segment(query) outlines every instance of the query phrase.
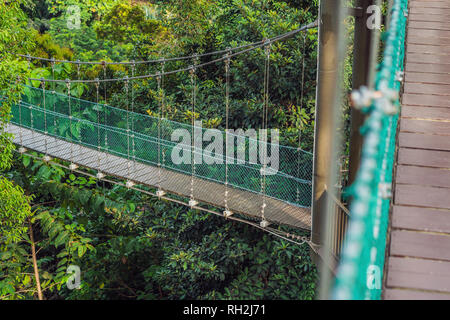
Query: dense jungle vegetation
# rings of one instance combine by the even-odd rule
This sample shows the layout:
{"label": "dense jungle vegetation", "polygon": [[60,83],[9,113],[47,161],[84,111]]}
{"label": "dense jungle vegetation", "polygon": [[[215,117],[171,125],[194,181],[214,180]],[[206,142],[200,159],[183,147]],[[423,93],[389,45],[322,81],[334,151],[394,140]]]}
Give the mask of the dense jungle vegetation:
{"label": "dense jungle vegetation", "polygon": [[[317,16],[317,0],[160,0],[139,1],[117,0],[27,0],[5,1],[0,1],[0,89],[4,98],[0,107],[0,299],[313,299],[316,291],[317,274],[307,245],[300,246],[281,240],[254,228],[154,198],[138,192],[83,176],[14,151],[10,136],[4,132],[12,107],[20,100],[24,83],[37,87],[39,83],[26,83],[26,78],[93,79],[112,78],[153,73],[161,69],[161,64],[137,65],[135,70],[123,65],[86,65],[56,64],[53,71],[49,63],[17,57],[16,53],[49,58],[88,61],[135,61],[182,56],[225,49],[279,35],[314,21]],[[271,127],[281,129],[281,144],[297,147],[300,134],[302,149],[312,151],[314,120],[317,30],[313,29],[272,45],[271,53],[269,122]],[[264,50],[258,49],[233,59],[231,65],[230,126],[234,128],[260,128],[262,123]],[[198,71],[199,85],[195,118],[203,120],[203,127],[224,129],[225,125],[224,91],[225,80],[223,64],[213,64]],[[167,118],[189,123],[191,116],[188,100],[190,89],[189,73],[169,75],[164,80]],[[156,80],[148,79],[133,82],[136,112],[153,115],[158,114],[158,93]],[[100,101],[123,109],[129,101],[122,83],[109,83],[106,91],[102,84]],[[81,268],[81,289],[69,290],[65,283],[70,276],[66,271],[71,264]],[[72,95],[95,102],[95,85],[77,84],[72,87]],[[192,61],[166,62],[165,71],[187,67]],[[79,28],[73,14],[77,12],[67,9],[74,4],[79,10]],[[54,86],[47,89],[67,93],[64,85]],[[212,58],[202,57],[200,63]],[[305,75],[301,74],[305,61]]]}

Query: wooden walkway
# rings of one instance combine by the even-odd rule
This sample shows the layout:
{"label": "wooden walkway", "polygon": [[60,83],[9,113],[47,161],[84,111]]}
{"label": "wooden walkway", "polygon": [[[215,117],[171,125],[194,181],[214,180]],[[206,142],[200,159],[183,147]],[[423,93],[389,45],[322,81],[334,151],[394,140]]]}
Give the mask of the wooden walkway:
{"label": "wooden walkway", "polygon": [[388,299],[450,299],[450,22],[450,0],[410,0],[407,36],[405,80],[398,140],[398,153],[395,177],[394,205],[391,215],[390,232],[383,298]]}
{"label": "wooden walkway", "polygon": [[[15,135],[14,142],[20,144],[20,134],[22,134],[22,143],[25,148],[45,153],[45,142],[47,142],[47,153],[52,157],[72,162],[80,166],[97,170],[109,175],[124,179],[129,179],[137,183],[157,188],[159,182],[162,189],[170,193],[189,198],[191,191],[191,176],[171,170],[161,169],[161,176],[157,167],[137,162],[130,161],[131,170],[129,172],[127,159],[55,138],[11,124],[10,123],[7,130]],[[311,230],[311,216],[309,208],[303,208],[266,196],[265,219],[276,224],[288,225],[293,227],[307,230]],[[263,203],[262,196],[256,193],[229,187],[228,205],[231,211],[253,217],[261,218],[261,207]],[[225,185],[219,183],[194,177],[194,196],[195,200],[221,208],[224,206]]]}

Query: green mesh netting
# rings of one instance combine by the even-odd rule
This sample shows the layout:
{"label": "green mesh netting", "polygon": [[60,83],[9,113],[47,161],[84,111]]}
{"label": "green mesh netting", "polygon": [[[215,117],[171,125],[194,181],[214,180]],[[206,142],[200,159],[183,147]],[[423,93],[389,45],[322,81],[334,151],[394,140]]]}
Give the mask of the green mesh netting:
{"label": "green mesh netting", "polygon": [[[172,161],[171,153],[179,141],[172,141],[171,137],[175,130],[185,130],[191,134],[192,129],[190,125],[131,112],[106,105],[94,103],[51,91],[44,91],[38,88],[26,87],[22,101],[19,105],[12,108],[12,123],[92,148],[110,153],[121,157],[156,166],[160,163],[163,168],[185,173],[190,175],[192,170],[191,164],[178,164]],[[267,175],[265,188],[267,195],[298,206],[307,207],[311,205],[312,154],[296,148],[279,145],[279,169],[275,175]],[[249,156],[253,151],[262,148],[259,141],[249,137],[235,134],[229,136],[229,141],[233,141],[232,146],[235,151],[232,161],[228,157],[228,183],[232,186],[257,193],[261,192],[261,163],[260,154],[256,154],[256,159]],[[200,142],[203,148],[196,148],[195,154],[204,160],[195,165],[195,176],[225,184],[225,142],[224,133],[220,132],[223,136],[223,153],[219,156],[205,149],[211,142]],[[194,130],[205,133],[206,129],[197,126]],[[269,156],[272,147],[278,146],[269,143],[267,147]],[[237,154],[243,154],[244,158],[239,163]],[[184,145],[188,154],[191,149],[190,145]],[[244,148],[248,151],[244,153],[237,153]],[[217,163],[218,158],[222,160],[222,164]]]}

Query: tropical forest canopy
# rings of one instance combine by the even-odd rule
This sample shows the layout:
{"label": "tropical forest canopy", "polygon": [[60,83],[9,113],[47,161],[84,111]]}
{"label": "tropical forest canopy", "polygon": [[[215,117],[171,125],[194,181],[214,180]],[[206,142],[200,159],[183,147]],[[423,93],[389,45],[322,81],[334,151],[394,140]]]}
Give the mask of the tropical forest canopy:
{"label": "tropical forest canopy", "polygon": [[[28,60],[19,54],[74,61],[139,61],[192,55],[231,48],[289,32],[314,21],[317,16],[317,0],[218,0],[137,1],[119,0],[94,1],[88,0],[22,0],[0,2],[0,88],[3,97],[0,114],[0,299],[313,299],[317,276],[306,245],[300,246],[273,237],[257,229],[154,198],[126,188],[74,173],[36,158],[16,153],[9,134],[3,133],[12,108],[20,100],[25,84],[38,87],[39,81],[29,82],[26,78],[83,79],[122,78],[126,76],[151,74],[161,71],[161,64],[113,65],[80,65],[34,60]],[[282,144],[312,150],[314,119],[317,31],[313,29],[272,45],[270,57],[269,108],[269,127],[280,129]],[[192,116],[189,103],[190,81],[188,73],[172,74],[163,80],[168,119],[189,123],[193,116],[208,128],[225,129],[224,91],[225,87],[225,70],[222,64],[212,64],[197,71],[198,87],[196,110]],[[264,48],[251,51],[232,59],[230,69],[230,128],[258,128],[262,126],[264,64]],[[159,113],[157,82],[151,78],[133,82],[134,111],[155,116]],[[112,82],[101,88],[100,102],[124,109],[130,101],[122,82]],[[71,95],[96,102],[96,85],[79,83],[72,87]],[[81,289],[71,290],[65,284],[70,277],[66,270],[72,265],[79,266],[81,273]],[[192,60],[165,62],[165,71],[186,68]],[[67,94],[67,86],[47,84],[47,89]],[[212,57],[201,57],[200,62],[207,62]]]}

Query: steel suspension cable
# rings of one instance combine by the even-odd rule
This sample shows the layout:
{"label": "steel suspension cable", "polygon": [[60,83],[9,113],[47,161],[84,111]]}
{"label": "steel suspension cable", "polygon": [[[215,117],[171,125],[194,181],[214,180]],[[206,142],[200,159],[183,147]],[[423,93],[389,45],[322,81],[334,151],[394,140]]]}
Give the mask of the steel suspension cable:
{"label": "steel suspension cable", "polygon": [[[168,62],[172,61],[189,60],[198,57],[206,57],[208,56],[224,54],[230,51],[233,51],[245,49],[251,47],[263,45],[265,40],[258,41],[222,50],[218,50],[201,54],[195,54],[186,56],[167,58],[164,60]],[[153,60],[132,61],[120,62],[94,61],[84,61],[58,60],[54,60],[55,62],[60,63],[80,64],[103,65],[103,64],[110,65],[120,65],[143,64],[160,63],[162,59],[155,59]],[[272,42],[280,40],[289,37],[306,29],[317,27],[317,21],[314,22],[296,29],[277,36],[275,36],[269,39]],[[16,54],[17,56],[29,59],[44,61],[51,61],[51,59],[41,57],[37,57],[29,55],[20,54]]]}
{"label": "steel suspension cable", "polygon": [[[231,58],[242,54],[265,46],[266,41],[279,41],[290,37],[303,30],[309,29],[317,26],[313,23],[303,27],[292,32],[287,33],[278,37],[263,41],[252,47],[230,54],[229,57]],[[226,59],[223,57],[203,63],[196,66],[197,69],[205,67],[212,64],[224,61]],[[160,76],[165,76],[182,72],[186,72],[190,71],[191,67],[186,67],[184,68],[178,69],[165,72]],[[148,74],[146,75],[136,76],[132,78],[128,77],[127,80],[132,80],[154,78],[156,77],[156,74]],[[125,78],[114,78],[110,79],[101,79],[100,82],[112,82],[125,81]],[[90,79],[84,80],[72,80],[73,83],[79,82],[88,83],[92,83],[95,81]],[[60,80],[45,79],[46,82],[63,82]],[[193,55],[192,58],[198,58],[198,55]],[[29,80],[38,80],[40,79],[29,78]],[[169,61],[166,58],[165,61]]]}

